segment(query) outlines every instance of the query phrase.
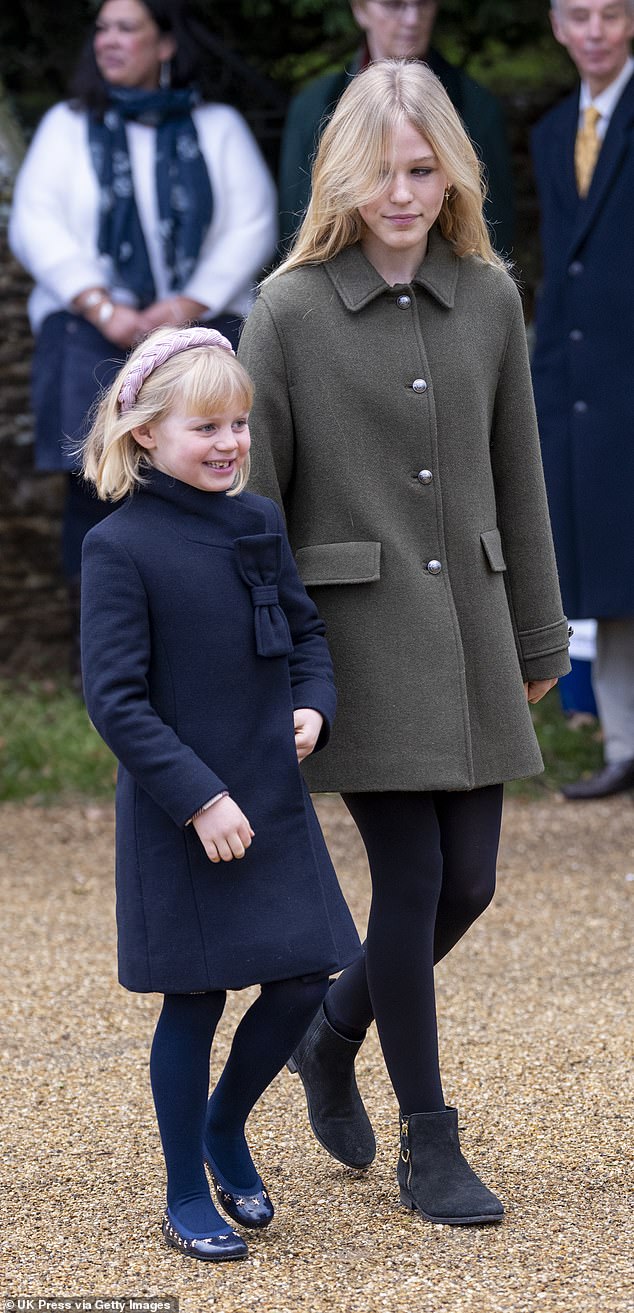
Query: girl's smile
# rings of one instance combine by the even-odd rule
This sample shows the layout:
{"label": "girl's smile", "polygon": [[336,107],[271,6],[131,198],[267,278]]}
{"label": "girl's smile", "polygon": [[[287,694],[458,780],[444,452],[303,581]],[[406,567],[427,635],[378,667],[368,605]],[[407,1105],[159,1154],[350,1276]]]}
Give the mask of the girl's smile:
{"label": "girl's smile", "polygon": [[246,460],[250,446],[250,437],[247,414],[206,416],[193,416],[173,411],[160,419],[132,430],[135,440],[149,452],[152,464],[164,473],[203,491],[226,492],[233,486],[237,475]]}

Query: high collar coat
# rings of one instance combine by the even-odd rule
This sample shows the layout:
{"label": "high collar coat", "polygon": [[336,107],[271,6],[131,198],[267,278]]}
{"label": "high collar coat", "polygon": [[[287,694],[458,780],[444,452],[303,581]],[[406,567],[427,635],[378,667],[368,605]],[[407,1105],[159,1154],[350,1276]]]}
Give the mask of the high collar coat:
{"label": "high collar coat", "polygon": [[[308,705],[326,717],[319,746],[326,741],[335,706],[332,668],[321,622],[298,577],[277,506],[248,492],[235,497],[203,492],[153,470],[144,487],[85,537],[82,576],[82,649],[86,704],[92,721],[120,760],[117,788],[117,914],[120,982],[131,990],[177,993],[232,988],[309,973],[336,971],[357,956],[359,940],[339,887],[296,758],[292,710]],[[226,788],[247,816],[256,834],[243,859],[212,865],[188,819],[208,799]]]}
{"label": "high collar coat", "polygon": [[438,232],[431,232],[428,252],[411,285],[388,286],[355,244],[329,262],[284,273],[265,286],[245,326],[238,354],[257,384],[252,419],[253,485],[282,503],[299,570],[326,623],[339,695],[338,722],[327,750],[305,768],[312,788],[341,791],[467,789],[537,772],[542,768],[522,681],[559,676],[569,670],[567,624],[562,612],[545,496],[520,299],[509,275],[475,258],[459,259]]}
{"label": "high collar coat", "polygon": [[552,110],[533,132],[532,147],[541,212],[544,279],[537,307],[533,372],[545,471],[564,601],[571,615],[602,618],[634,615],[634,536],[631,529],[634,480],[634,242],[631,231],[634,202],[634,74],[626,85],[610,119],[587,196],[580,200],[575,182],[574,147],[579,115],[579,93],[575,92]]}

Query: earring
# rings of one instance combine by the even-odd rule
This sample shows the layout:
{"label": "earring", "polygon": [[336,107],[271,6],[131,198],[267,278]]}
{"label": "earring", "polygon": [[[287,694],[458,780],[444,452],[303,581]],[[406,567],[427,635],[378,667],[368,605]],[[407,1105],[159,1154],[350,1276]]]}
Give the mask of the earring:
{"label": "earring", "polygon": [[451,190],[450,186],[447,186],[447,187],[444,194],[444,199],[446,203],[449,199]]}
{"label": "earring", "polygon": [[165,90],[170,88],[172,79],[171,60],[167,60],[161,61],[159,73],[159,85],[160,89]]}

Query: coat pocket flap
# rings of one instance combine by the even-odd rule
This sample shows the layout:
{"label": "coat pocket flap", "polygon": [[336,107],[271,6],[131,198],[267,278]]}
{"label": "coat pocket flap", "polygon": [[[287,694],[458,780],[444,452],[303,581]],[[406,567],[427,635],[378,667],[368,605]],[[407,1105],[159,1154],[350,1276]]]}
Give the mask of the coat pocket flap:
{"label": "coat pocket flap", "polygon": [[378,581],[380,577],[380,564],[381,542],[342,542],[338,543],[317,544],[299,548],[296,553],[296,562],[301,579],[306,586],[333,585],[368,583]]}
{"label": "coat pocket flap", "polygon": [[481,533],[480,538],[491,569],[496,572],[504,571],[507,567],[505,562],[499,530],[497,528]]}

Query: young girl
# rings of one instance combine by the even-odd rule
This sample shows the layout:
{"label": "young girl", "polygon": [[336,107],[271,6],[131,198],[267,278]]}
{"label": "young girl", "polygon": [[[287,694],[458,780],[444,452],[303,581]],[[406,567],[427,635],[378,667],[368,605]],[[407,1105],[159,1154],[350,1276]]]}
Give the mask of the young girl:
{"label": "young girl", "polygon": [[[120,982],[130,990],[165,994],[150,1057],[151,1082],[167,1169],[166,1241],[188,1255],[209,1261],[244,1258],[248,1247],[213,1206],[204,1168],[206,1160],[222,1210],[245,1227],[266,1226],[274,1209],[251,1158],[244,1133],[248,1113],[299,1042],[325,993],[328,974],[358,956],[358,938],[333,871],[297,762],[327,742],[336,700],[323,626],[298,577],[276,505],[244,490],[248,474],[250,381],[227,340],[211,329],[157,330],[134,351],[101,404],[85,449],[84,470],[99,495],[124,504],[88,534],[83,550],[82,650],[87,712],[120,762],[117,789],[117,915]],[[226,1065],[208,1101],[210,1048],[227,992],[259,983],[262,991],[239,1024]]]}
{"label": "young girl", "polygon": [[493,896],[504,781],[543,768],[528,710],[569,667],[567,626],[561,607],[543,484],[520,298],[489,238],[482,216],[482,187],[475,153],[441,84],[424,64],[386,60],[352,79],[324,133],[314,168],[312,202],[289,257],[267,282],[245,328],[239,354],[256,379],[256,487],[283,502],[298,566],[327,624],[340,698],[338,723],[327,755],[307,772],[311,788],[341,792],[366,844],[372,879],[372,901],[365,956],[341,974],[290,1064],[304,1080],[313,1130],[333,1156],[355,1167],[370,1164],[375,1140],[354,1079],[354,1058],[373,1017],[401,1111],[402,1148],[397,1171],[402,1202],[438,1223],[497,1221],[504,1209],[460,1154],[456,1109],[446,1106],[439,1070],[433,967],[463,935]]}

